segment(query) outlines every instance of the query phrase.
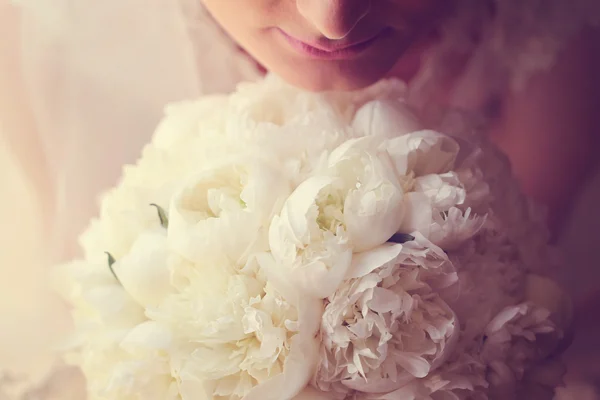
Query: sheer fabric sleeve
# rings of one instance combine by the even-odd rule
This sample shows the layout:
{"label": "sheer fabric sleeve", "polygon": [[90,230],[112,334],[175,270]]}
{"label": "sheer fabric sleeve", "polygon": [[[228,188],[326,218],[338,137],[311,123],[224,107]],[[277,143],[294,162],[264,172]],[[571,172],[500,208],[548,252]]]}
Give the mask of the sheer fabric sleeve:
{"label": "sheer fabric sleeve", "polygon": [[[54,173],[47,160],[25,82],[22,60],[21,14],[19,9],[3,1],[0,5],[0,184],[0,213],[3,227],[0,234],[0,321],[3,321],[0,336],[0,398],[17,399],[43,384],[55,364],[55,359],[50,349],[52,343],[59,339],[66,330],[68,323],[63,306],[49,291],[46,284],[49,263],[47,241],[50,230],[50,213],[54,206]],[[40,336],[40,327],[44,327],[44,333]]]}
{"label": "sheer fabric sleeve", "polygon": [[[56,394],[57,376],[65,376],[62,368],[53,368],[53,355],[49,348],[69,329],[66,309],[46,291],[47,273],[50,265],[78,255],[77,237],[98,211],[98,196],[117,182],[123,165],[134,162],[150,138],[166,104],[211,93],[232,90],[239,81],[257,78],[257,72],[195,2],[154,0],[22,0],[13,4],[0,0],[0,179],[2,184],[0,210],[4,229],[0,259],[0,321],[11,321],[0,329],[0,398],[61,398],[77,400],[71,393]],[[61,385],[67,389],[76,385]]]}
{"label": "sheer fabric sleeve", "polygon": [[[50,346],[68,331],[68,315],[64,307],[46,291],[45,283],[50,265],[78,255],[77,237],[98,212],[98,197],[119,180],[123,165],[134,162],[150,138],[166,104],[233,89],[239,81],[255,79],[260,75],[256,66],[248,60],[214,23],[197,0],[21,0],[11,5],[5,0],[0,0],[0,177],[3,186],[0,207],[4,226],[15,226],[3,236],[0,257],[0,320],[12,322],[0,330],[0,398],[16,399],[27,398],[79,400],[77,372],[66,370],[55,362]],[[44,330],[43,341],[39,336],[40,329]]]}
{"label": "sheer fabric sleeve", "polygon": [[64,258],[76,255],[76,238],[97,210],[97,195],[117,183],[123,165],[135,161],[162,116],[165,104],[211,93],[230,91],[239,81],[256,78],[256,71],[208,17],[198,3],[185,0],[168,1],[157,0],[21,0],[22,14],[22,69],[40,143],[55,180],[57,194],[53,228],[59,231],[53,234],[62,240],[54,246]]}

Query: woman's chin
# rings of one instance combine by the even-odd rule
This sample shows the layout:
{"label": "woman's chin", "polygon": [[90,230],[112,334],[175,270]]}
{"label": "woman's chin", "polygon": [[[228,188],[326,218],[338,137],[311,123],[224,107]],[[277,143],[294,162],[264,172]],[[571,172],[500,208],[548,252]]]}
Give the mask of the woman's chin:
{"label": "woman's chin", "polygon": [[397,78],[407,82],[411,80],[420,69],[423,51],[415,51],[411,48],[404,52],[399,51],[395,54],[376,54],[376,57],[368,57],[346,60],[316,60],[297,58],[284,59],[280,58],[275,62],[264,62],[268,69],[292,85],[311,92],[334,91],[350,91],[362,89],[372,85],[385,78]]}
{"label": "woman's chin", "polygon": [[333,63],[327,68],[309,68],[311,67],[297,69],[285,68],[275,69],[271,70],[290,84],[304,90],[313,92],[336,91],[349,91],[358,90],[372,85],[386,77],[392,68],[394,64],[389,65],[375,64],[355,67],[350,63],[346,64],[342,63]]}

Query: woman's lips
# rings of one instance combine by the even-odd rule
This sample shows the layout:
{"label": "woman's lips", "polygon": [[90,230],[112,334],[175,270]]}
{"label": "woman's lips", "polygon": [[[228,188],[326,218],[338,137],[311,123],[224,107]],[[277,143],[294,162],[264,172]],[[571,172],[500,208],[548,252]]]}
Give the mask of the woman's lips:
{"label": "woman's lips", "polygon": [[342,40],[336,41],[318,42],[309,43],[296,38],[282,30],[278,29],[280,33],[286,40],[290,44],[292,48],[302,55],[312,58],[330,60],[341,60],[354,58],[369,48],[390,31],[386,29],[382,30],[375,35],[362,39],[352,41]]}

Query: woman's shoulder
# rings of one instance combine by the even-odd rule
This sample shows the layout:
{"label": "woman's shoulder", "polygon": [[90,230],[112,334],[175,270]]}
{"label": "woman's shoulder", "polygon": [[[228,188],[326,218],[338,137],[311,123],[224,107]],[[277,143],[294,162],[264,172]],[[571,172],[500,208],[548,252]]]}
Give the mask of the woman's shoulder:
{"label": "woman's shoulder", "polygon": [[557,218],[571,205],[583,183],[594,170],[597,163],[596,153],[600,148],[600,139],[598,135],[600,103],[600,78],[597,73],[600,68],[600,31],[589,30],[581,33],[567,41],[557,55],[557,61],[548,69],[530,76],[519,89],[505,95],[504,108],[494,138],[509,155],[516,173],[521,177],[523,186],[534,198],[549,205]]}
{"label": "woman's shoulder", "polygon": [[[522,91],[538,76],[553,70],[560,59],[574,54],[581,59],[583,54],[572,51],[573,47],[580,47],[582,32],[589,31],[591,27],[600,26],[600,0],[496,0],[478,1],[462,0],[454,16],[448,20],[443,28],[442,40],[429,54],[421,71],[412,84],[417,97],[424,97],[424,101],[431,101],[431,92],[438,99],[438,87],[445,88],[442,101],[454,107],[483,110],[490,104],[497,104],[501,98],[509,94]],[[448,91],[447,82],[453,82]],[[572,60],[575,64],[581,60]]]}
{"label": "woman's shoulder", "polygon": [[573,45],[587,28],[591,26],[600,26],[600,3],[596,0],[495,0],[496,6],[496,14],[487,45],[491,52],[502,58],[499,62],[506,66],[511,77],[513,87],[523,86],[529,78],[538,72],[552,69],[559,55]]}

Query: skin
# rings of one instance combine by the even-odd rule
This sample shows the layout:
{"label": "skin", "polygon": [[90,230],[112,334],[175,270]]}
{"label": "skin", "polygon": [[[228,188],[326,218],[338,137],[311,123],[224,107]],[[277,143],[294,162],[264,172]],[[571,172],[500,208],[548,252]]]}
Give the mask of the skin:
{"label": "skin", "polygon": [[[315,91],[331,89],[348,90],[367,86],[392,73],[403,79],[409,79],[418,67],[420,54],[428,45],[437,23],[452,7],[452,0],[203,0],[215,18],[233,38],[261,64],[280,75],[293,84]],[[490,133],[492,139],[509,157],[515,173],[526,193],[549,208],[549,223],[556,234],[560,234],[562,222],[578,192],[595,166],[599,147],[600,83],[600,34],[589,30],[569,43],[553,69],[532,79],[524,90],[507,96]],[[393,30],[388,37],[363,55],[350,60],[314,60],[298,54],[274,28],[281,28],[304,41],[326,43],[337,40],[357,41],[384,27]],[[53,209],[49,204],[53,198],[51,176],[47,176],[43,167],[43,154],[33,122],[27,131],[20,130],[20,139],[8,137],[11,150],[17,156],[34,153],[40,157],[21,157],[28,160],[39,160],[39,164],[23,165],[33,184],[47,201],[49,211]],[[23,126],[22,121],[33,121],[27,102],[22,96],[25,90],[19,76],[0,74],[0,119],[8,133],[12,126]],[[10,47],[1,51],[15,56],[0,60],[0,70],[18,70],[18,15],[12,8],[0,5],[0,37],[11,37],[15,40],[0,41],[0,46]],[[583,316],[590,317],[600,306],[600,291],[579,307]],[[579,330],[589,332],[599,329],[599,323],[583,317]],[[589,366],[597,366],[597,360],[589,359]],[[584,349],[583,353],[594,353]]]}
{"label": "skin", "polygon": [[[384,77],[392,75],[408,81],[417,70],[422,52],[435,41],[435,28],[439,21],[453,9],[454,2],[449,0],[203,0],[206,7],[227,32],[260,63],[293,84],[309,90],[352,90],[372,84]],[[550,72],[534,77],[521,92],[508,94],[491,130],[491,138],[510,158],[515,173],[526,193],[550,209],[549,224],[557,232],[576,194],[594,165],[593,153],[597,150],[598,112],[600,108],[600,80],[594,71],[600,70],[600,35],[596,32],[587,32],[574,40],[560,56],[557,64]],[[346,43],[356,41],[384,28],[392,29],[392,33],[358,56],[347,60],[331,60],[315,59],[297,51],[282,36],[278,28],[303,41],[313,43]]]}
{"label": "skin", "polygon": [[[378,81],[392,70],[413,71],[412,66],[418,62],[419,52],[414,49],[425,47],[434,32],[435,22],[450,10],[452,0],[295,0],[203,0],[206,6],[213,16],[235,40],[259,62],[269,70],[278,74],[291,83],[309,90],[348,90],[360,88]],[[324,44],[350,44],[365,40],[386,29],[386,34],[368,49],[356,57],[340,60],[330,60],[314,59],[296,51],[283,36],[280,30],[304,42]]]}
{"label": "skin", "polygon": [[[439,20],[451,12],[454,0],[201,0],[221,25],[247,51],[268,69],[277,73],[292,83],[310,90],[354,89],[369,85],[390,74],[408,81],[418,69],[420,55],[430,44]],[[503,101],[503,107],[491,129],[491,137],[510,159],[515,173],[526,193],[549,208],[549,224],[557,235],[577,193],[596,164],[595,153],[598,149],[598,116],[600,109],[600,79],[596,71],[600,71],[600,33],[589,30],[571,42],[559,57],[559,62],[552,70],[533,78],[524,90],[508,95]],[[24,167],[34,183],[45,194],[53,187],[51,176],[45,176],[44,157],[27,101],[22,95],[26,92],[19,74],[19,17],[16,7],[0,6],[0,36],[15,38],[1,43],[3,54],[14,55],[0,59],[0,70],[14,71],[17,75],[0,74],[0,118],[6,131],[11,132],[11,126],[27,126],[28,132],[18,137],[6,136],[14,154],[38,154],[24,159],[39,160],[39,165],[28,162]],[[295,51],[276,29],[278,27],[303,40],[330,44],[335,41],[350,42],[359,40],[382,28],[390,28],[392,33],[373,48],[350,60],[330,60],[312,59]]]}
{"label": "skin", "polygon": [[[237,42],[260,63],[293,84],[309,90],[352,90],[372,84],[384,77],[392,75],[408,81],[418,69],[420,53],[429,45],[437,23],[452,9],[454,1],[448,0],[203,0],[214,17]],[[555,238],[559,237],[565,220],[587,178],[597,167],[599,144],[600,86],[600,32],[586,31],[569,42],[552,69],[531,79],[523,90],[507,94],[490,129],[490,138],[507,154],[515,175],[525,193],[548,209],[548,223]],[[360,40],[375,30],[386,27],[392,29],[392,34],[358,57],[348,60],[316,60],[294,50],[275,28],[280,28],[305,42],[329,43]],[[600,295],[595,294],[577,308],[592,308],[600,306]]]}
{"label": "skin", "polygon": [[600,32],[589,30],[577,37],[559,54],[557,63],[551,70],[533,77],[523,90],[506,96],[503,109],[490,132],[491,138],[509,157],[515,174],[525,192],[531,197],[548,208],[548,222],[555,237],[559,237],[566,218],[582,187],[598,167],[600,144],[599,114],[600,110],[600,78],[597,73],[600,69]]}

